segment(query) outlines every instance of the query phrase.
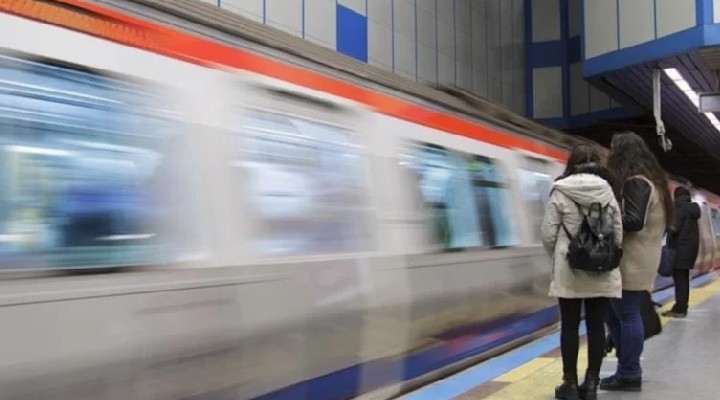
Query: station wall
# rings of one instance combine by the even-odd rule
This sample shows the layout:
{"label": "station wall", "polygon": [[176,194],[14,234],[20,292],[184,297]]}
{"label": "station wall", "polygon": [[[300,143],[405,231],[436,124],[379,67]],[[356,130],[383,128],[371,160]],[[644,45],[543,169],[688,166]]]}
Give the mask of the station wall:
{"label": "station wall", "polygon": [[[619,50],[649,42],[679,32],[695,27],[699,23],[698,0],[583,0],[584,39],[584,58],[589,59]],[[714,22],[720,22],[720,0],[711,0],[715,3],[714,12]]]}
{"label": "station wall", "polygon": [[326,47],[416,81],[434,84],[454,85],[499,103],[518,113],[526,114],[525,31],[523,0],[198,0],[212,4]]}

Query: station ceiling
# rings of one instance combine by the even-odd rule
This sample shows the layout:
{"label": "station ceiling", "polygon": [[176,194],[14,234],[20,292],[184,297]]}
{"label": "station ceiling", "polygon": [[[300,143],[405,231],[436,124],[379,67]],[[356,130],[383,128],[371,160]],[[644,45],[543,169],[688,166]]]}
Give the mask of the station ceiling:
{"label": "station ceiling", "polygon": [[667,134],[673,143],[672,151],[664,152],[659,146],[652,114],[653,96],[652,76],[655,69],[676,68],[696,92],[714,91],[716,86],[714,70],[720,70],[720,48],[711,48],[675,56],[662,60],[638,65],[606,73],[591,80],[594,84],[618,96],[623,104],[638,111],[638,116],[632,118],[603,122],[571,132],[608,146],[613,133],[626,130],[634,131],[644,137],[655,152],[662,164],[671,175],[687,179],[693,184],[716,193],[720,194],[720,181],[717,177],[720,172],[720,133],[669,78],[663,74],[662,87],[662,116],[667,130]]}

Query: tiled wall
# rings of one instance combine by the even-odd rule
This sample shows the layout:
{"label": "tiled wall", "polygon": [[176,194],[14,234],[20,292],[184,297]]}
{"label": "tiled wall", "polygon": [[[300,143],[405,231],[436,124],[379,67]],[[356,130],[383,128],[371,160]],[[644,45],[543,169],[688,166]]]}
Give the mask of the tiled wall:
{"label": "tiled wall", "polygon": [[[622,49],[649,42],[697,26],[697,0],[584,0],[584,36],[585,58],[588,59]],[[717,8],[714,9],[717,16]],[[716,23],[719,17],[715,17]]]}
{"label": "tiled wall", "polygon": [[502,104],[515,111],[524,114],[526,104],[523,0],[198,0],[210,3],[340,52],[411,79],[423,82],[455,85]]}
{"label": "tiled wall", "polygon": [[526,0],[526,9],[529,10],[528,23],[532,27],[529,37],[528,55],[529,81],[528,109],[530,116],[559,128],[574,128],[592,123],[604,118],[611,118],[622,113],[622,107],[608,96],[585,80],[582,74],[581,36],[582,24],[581,11],[583,7],[582,0]]}

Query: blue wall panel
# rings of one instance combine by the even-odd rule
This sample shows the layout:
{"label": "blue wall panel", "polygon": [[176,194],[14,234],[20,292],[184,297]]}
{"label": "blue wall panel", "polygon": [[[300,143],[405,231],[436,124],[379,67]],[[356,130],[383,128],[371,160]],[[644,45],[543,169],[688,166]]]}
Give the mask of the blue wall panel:
{"label": "blue wall panel", "polygon": [[338,3],[336,17],[336,47],[337,51],[357,59],[364,62],[368,62],[368,24],[367,17],[360,14]]}

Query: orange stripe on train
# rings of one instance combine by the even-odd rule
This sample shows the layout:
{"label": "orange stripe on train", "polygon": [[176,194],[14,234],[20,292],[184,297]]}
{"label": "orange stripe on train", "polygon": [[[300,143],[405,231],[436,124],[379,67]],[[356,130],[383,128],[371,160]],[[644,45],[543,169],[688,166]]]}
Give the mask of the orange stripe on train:
{"label": "orange stripe on train", "polygon": [[338,80],[323,75],[238,49],[223,45],[99,6],[79,0],[59,0],[39,2],[31,0],[13,0],[0,5],[0,10],[27,18],[64,27],[130,46],[147,50],[181,60],[205,66],[221,65],[261,74],[311,89],[329,93],[367,105],[384,114],[447,132],[456,134],[508,148],[518,148],[565,162],[568,153],[553,146],[507,133],[499,132],[469,121],[425,108],[415,104]]}

